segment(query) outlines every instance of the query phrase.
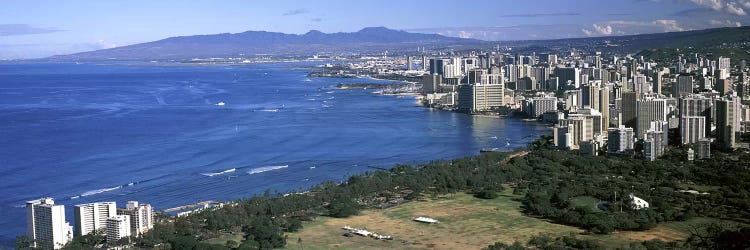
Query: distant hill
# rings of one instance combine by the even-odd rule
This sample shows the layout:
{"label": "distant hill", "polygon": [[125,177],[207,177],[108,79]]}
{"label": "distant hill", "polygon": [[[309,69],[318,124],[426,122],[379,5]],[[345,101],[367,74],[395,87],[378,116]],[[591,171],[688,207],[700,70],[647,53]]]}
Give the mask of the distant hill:
{"label": "distant hill", "polygon": [[366,53],[370,52],[397,51],[401,50],[416,51],[418,47],[425,46],[433,48],[473,45],[487,43],[479,40],[448,37],[434,34],[421,34],[389,29],[382,27],[369,27],[356,32],[346,33],[333,33],[329,34],[314,30],[301,35],[259,31],[250,31],[234,34],[226,33],[222,34],[173,37],[157,41],[101,50],[52,57],[52,59],[68,60],[145,59],[186,59],[198,57],[232,57],[264,54],[283,55],[309,55],[315,53],[356,52]]}
{"label": "distant hill", "polygon": [[[539,52],[559,52],[571,48],[575,48],[590,51],[598,51],[620,53],[637,53],[646,50],[650,50],[654,51],[671,48],[672,49],[682,49],[691,47],[699,49],[715,48],[723,46],[725,44],[737,44],[746,42],[750,42],[750,27],[730,27],[711,29],[675,32],[619,36],[579,38],[548,40],[516,41],[498,42],[501,45],[517,47],[513,52],[520,53],[524,53],[532,51]],[[648,54],[646,51],[642,54]]]}

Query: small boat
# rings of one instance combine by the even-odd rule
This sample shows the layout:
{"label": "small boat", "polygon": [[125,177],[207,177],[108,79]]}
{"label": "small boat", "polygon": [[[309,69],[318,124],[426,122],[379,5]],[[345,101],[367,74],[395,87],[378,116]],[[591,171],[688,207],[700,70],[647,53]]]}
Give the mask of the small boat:
{"label": "small boat", "polygon": [[214,105],[218,106],[224,106],[227,104],[224,102],[219,102]]}

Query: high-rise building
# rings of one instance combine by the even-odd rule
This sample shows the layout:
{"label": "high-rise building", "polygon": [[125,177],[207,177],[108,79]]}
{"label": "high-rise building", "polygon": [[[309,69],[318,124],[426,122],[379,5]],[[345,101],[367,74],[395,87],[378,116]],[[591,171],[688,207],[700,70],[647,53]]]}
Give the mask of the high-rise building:
{"label": "high-rise building", "polygon": [[640,139],[644,139],[644,133],[651,127],[651,122],[658,121],[667,121],[667,100],[665,99],[649,97],[638,101],[637,104],[637,122],[635,130],[636,130],[636,136]]}
{"label": "high-rise building", "polygon": [[422,78],[422,92],[425,94],[430,94],[437,93],[441,92],[442,77],[440,75],[436,74],[431,74],[429,75],[424,75]]}
{"label": "high-rise building", "polygon": [[107,242],[113,243],[123,238],[132,236],[131,220],[131,216],[125,215],[114,215],[106,220],[106,224]]}
{"label": "high-rise building", "polygon": [[610,124],[610,114],[609,110],[610,110],[609,102],[610,98],[610,94],[609,87],[604,87],[599,89],[599,103],[597,106],[598,110],[602,115],[602,119],[603,119],[602,123],[604,127],[604,129],[609,128]]}
{"label": "high-rise building", "polygon": [[580,87],[581,80],[580,77],[580,69],[576,68],[555,68],[553,73],[558,78],[561,85],[569,85],[567,84],[573,85],[576,89]]}
{"label": "high-rise building", "polygon": [[599,88],[596,84],[588,83],[586,84],[581,86],[582,94],[583,107],[590,107],[599,110],[600,99],[600,95]]}
{"label": "high-rise building", "polygon": [[412,58],[411,56],[407,56],[407,70],[411,71],[412,69],[413,71],[413,65]]}
{"label": "high-rise building", "polygon": [[538,118],[542,116],[542,114],[557,110],[556,106],[557,100],[555,97],[548,97],[543,96],[539,97],[535,97],[528,99],[524,108],[528,116],[534,118]]}
{"label": "high-rise building", "polygon": [[735,133],[739,131],[740,119],[738,118],[738,114],[741,107],[739,100],[730,98],[723,98],[716,101],[716,131],[717,141],[722,145],[724,149],[730,149],[735,147]]}
{"label": "high-rise building", "polygon": [[653,92],[658,94],[659,95],[663,94],[662,93],[663,77],[663,73],[660,71],[655,73],[653,84]]}
{"label": "high-rise building", "polygon": [[635,92],[622,92],[622,115],[620,120],[620,124],[624,125],[630,128],[636,128],[637,120],[636,121],[637,115],[637,102],[639,98],[639,94]]}
{"label": "high-rise building", "polygon": [[672,95],[675,97],[679,97],[684,95],[688,95],[693,93],[693,76],[689,75],[680,75],[677,80],[678,81],[673,84],[672,91]]}
{"label": "high-rise building", "polygon": [[138,236],[152,229],[154,224],[153,219],[153,209],[150,204],[140,204],[136,201],[128,201],[126,208],[117,208],[117,215],[126,215],[130,216],[131,234],[135,236]]}
{"label": "high-rise building", "polygon": [[731,69],[730,58],[724,57],[719,57],[718,62],[718,69],[720,70],[724,69],[729,70]]}
{"label": "high-rise building", "polygon": [[454,57],[452,58],[451,59],[451,63],[453,66],[453,71],[452,75],[457,76],[461,76],[462,74],[462,62],[460,57]]}
{"label": "high-rise building", "polygon": [[457,107],[459,112],[472,113],[474,105],[473,104],[473,85],[463,84],[458,85],[458,102]]}
{"label": "high-rise building", "polygon": [[[477,84],[473,86],[473,111],[486,111],[501,107],[505,104],[503,103],[504,91],[504,84]],[[460,96],[459,99],[460,102]]]}
{"label": "high-rise building", "polygon": [[723,96],[728,94],[732,85],[732,80],[728,78],[724,78],[726,79],[718,79],[716,80],[715,89],[718,93],[719,91],[720,96]]}
{"label": "high-rise building", "polygon": [[694,94],[694,95],[685,96],[680,98],[679,107],[680,112],[680,116],[702,116],[706,118],[705,120],[706,124],[704,125],[705,129],[705,135],[710,135],[711,131],[712,111],[713,101],[711,98],[705,97],[701,95]]}
{"label": "high-rise building", "polygon": [[443,73],[444,67],[444,60],[442,59],[430,59],[429,61],[429,65],[430,75],[436,74],[440,75],[444,75],[444,71]]}
{"label": "high-rise building", "polygon": [[737,90],[736,92],[739,97],[743,100],[750,100],[750,82],[746,81],[739,81],[737,84]]}
{"label": "high-rise building", "polygon": [[26,202],[27,216],[27,224],[28,228],[27,233],[28,238],[33,242],[33,246],[45,249],[59,249],[68,243],[73,237],[72,227],[65,220],[65,209],[63,205],[55,205],[53,198],[45,198]]}
{"label": "high-rise building", "polygon": [[643,155],[645,159],[652,161],[661,156],[665,153],[668,143],[668,131],[669,127],[668,122],[662,121],[655,121],[650,123],[650,127],[645,133],[644,138]]}
{"label": "high-rise building", "polygon": [[699,140],[694,146],[696,153],[696,159],[710,159],[711,156],[710,151],[711,140],[707,138],[706,138]]}
{"label": "high-rise building", "polygon": [[680,119],[680,128],[681,144],[686,145],[696,143],[701,139],[705,138],[706,127],[706,117],[702,116],[682,116]]}
{"label": "high-rise building", "polygon": [[572,125],[567,125],[569,126],[555,126],[553,129],[553,138],[555,146],[561,149],[568,149],[572,147],[572,135],[570,132],[572,129]]}
{"label": "high-rise building", "polygon": [[75,229],[76,236],[86,235],[97,230],[101,230],[105,229],[108,217],[109,218],[116,215],[116,202],[100,202],[96,203],[80,204],[74,206],[75,224]]}
{"label": "high-rise building", "polygon": [[608,136],[607,149],[608,153],[620,153],[633,150],[634,146],[634,132],[632,128],[627,128],[623,125],[618,126],[620,127],[614,128],[609,128],[607,132],[608,132]]}
{"label": "high-rise building", "polygon": [[556,65],[558,60],[558,59],[557,55],[553,54],[551,54],[547,56],[547,62],[551,65]]}
{"label": "high-rise building", "polygon": [[559,121],[560,127],[568,127],[568,131],[566,132],[570,134],[570,149],[578,149],[579,143],[582,141],[589,140],[593,139],[593,133],[590,122],[582,115],[569,115],[569,117],[565,119]]}
{"label": "high-rise building", "polygon": [[633,83],[634,81],[634,88],[636,92],[641,93],[647,93],[651,92],[652,88],[649,84],[645,75],[643,75],[637,74],[639,75],[634,76]]}
{"label": "high-rise building", "polygon": [[604,127],[602,114],[598,110],[590,108],[577,109],[575,114],[570,115],[583,115],[587,121],[586,125],[589,127],[586,129],[591,131],[591,140],[598,136],[604,136],[607,131],[607,126]]}

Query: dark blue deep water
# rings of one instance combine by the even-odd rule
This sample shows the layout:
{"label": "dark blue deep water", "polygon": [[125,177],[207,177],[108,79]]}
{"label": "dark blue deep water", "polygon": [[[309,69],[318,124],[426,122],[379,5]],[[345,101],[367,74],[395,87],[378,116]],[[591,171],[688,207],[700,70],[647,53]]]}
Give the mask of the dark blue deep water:
{"label": "dark blue deep water", "polygon": [[[485,147],[506,147],[506,141],[510,139],[511,148],[525,145],[530,139],[526,136],[547,133],[547,128],[539,124],[510,119],[485,118],[447,112],[433,111],[417,106],[413,97],[380,96],[369,93],[373,90],[339,90],[332,87],[338,83],[373,82],[367,79],[306,78],[308,70],[298,68],[312,63],[260,64],[237,66],[189,66],[116,63],[26,63],[22,64],[0,64],[0,240],[6,243],[26,231],[24,201],[44,197],[54,197],[57,203],[66,204],[67,220],[73,225],[72,204],[115,200],[122,206],[126,200],[140,200],[161,209],[207,200],[231,200],[272,190],[285,191],[309,187],[325,180],[342,181],[346,176],[371,170],[368,166],[389,167],[397,163],[416,163],[478,154],[479,149]],[[215,174],[230,169],[235,172]]]}

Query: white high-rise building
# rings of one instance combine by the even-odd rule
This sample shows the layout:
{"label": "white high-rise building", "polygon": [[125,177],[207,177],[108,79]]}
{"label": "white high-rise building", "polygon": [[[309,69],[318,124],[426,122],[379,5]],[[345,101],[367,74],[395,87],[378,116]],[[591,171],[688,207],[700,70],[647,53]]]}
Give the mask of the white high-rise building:
{"label": "white high-rise building", "polygon": [[106,220],[107,242],[115,242],[123,238],[132,236],[131,227],[131,217],[127,215],[115,215]]}
{"label": "white high-rise building", "polygon": [[75,205],[74,208],[76,236],[81,236],[89,234],[95,231],[105,229],[107,223],[107,219],[116,215],[116,202],[99,202],[97,203],[92,203]]}
{"label": "white high-rise building", "polygon": [[130,216],[131,234],[135,236],[138,236],[148,231],[153,228],[153,209],[150,204],[140,204],[136,201],[128,201],[126,208],[121,208],[117,209],[117,215],[126,215]]}
{"label": "white high-rise building", "polygon": [[55,205],[53,198],[43,198],[26,202],[27,213],[28,237],[33,242],[32,246],[47,249],[59,249],[68,243],[72,238],[72,227],[65,220],[65,209],[63,205]]}
{"label": "white high-rise building", "polygon": [[684,116],[680,118],[680,129],[681,141],[682,145],[686,145],[696,143],[701,139],[705,138],[706,127],[706,117],[702,116]]}
{"label": "white high-rise building", "polygon": [[730,59],[731,58],[724,57],[720,57],[718,60],[718,69],[721,70],[725,69],[728,70],[731,68]]}

